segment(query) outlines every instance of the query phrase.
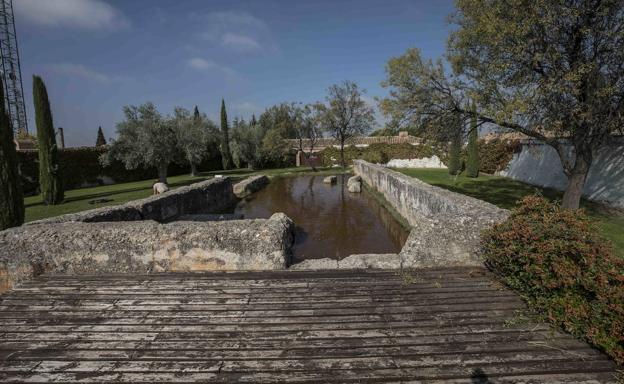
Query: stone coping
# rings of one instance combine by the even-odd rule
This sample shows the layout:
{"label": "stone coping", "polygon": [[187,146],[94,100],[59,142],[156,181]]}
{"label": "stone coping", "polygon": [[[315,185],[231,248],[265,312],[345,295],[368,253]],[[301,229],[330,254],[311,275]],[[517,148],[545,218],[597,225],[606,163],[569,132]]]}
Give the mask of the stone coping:
{"label": "stone coping", "polygon": [[181,221],[164,224],[149,220],[117,222],[66,222],[54,224],[37,224],[14,228],[0,232],[0,293],[23,281],[44,273],[69,274],[127,273],[131,274],[176,271],[253,270],[277,270],[286,268],[290,260],[290,250],[294,240],[294,224],[284,213],[276,213],[268,219],[236,220],[213,222]]}

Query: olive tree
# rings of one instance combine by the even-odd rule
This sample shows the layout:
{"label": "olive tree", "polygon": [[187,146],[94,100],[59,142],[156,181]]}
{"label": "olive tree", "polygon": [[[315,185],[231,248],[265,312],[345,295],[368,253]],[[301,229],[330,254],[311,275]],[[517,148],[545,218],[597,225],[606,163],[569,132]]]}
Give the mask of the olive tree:
{"label": "olive tree", "polygon": [[197,176],[197,166],[207,154],[207,150],[212,142],[218,138],[218,132],[215,124],[207,118],[205,114],[201,114],[196,108],[192,115],[189,110],[179,107],[174,108],[174,127],[176,140],[176,144],[185,161],[189,164],[192,176]]}
{"label": "olive tree", "polygon": [[[387,78],[382,84],[390,89],[390,96],[380,102],[381,109],[395,120],[421,127],[422,131],[444,130],[444,121],[450,113],[477,117],[479,124],[490,123],[503,129],[519,132],[550,145],[558,153],[568,184],[563,196],[563,207],[578,208],[587,175],[597,151],[624,127],[624,3],[620,0],[457,0],[457,11],[450,19],[458,26],[450,36],[447,57],[453,70],[450,74],[442,61],[424,60],[417,49],[410,49],[402,56],[390,60],[386,66]],[[468,98],[476,103],[476,110],[466,106]]]}
{"label": "olive tree", "polygon": [[362,98],[363,91],[354,83],[350,81],[346,81],[339,85],[333,85],[328,88],[327,104],[319,107],[321,111],[321,125],[325,131],[338,141],[340,148],[341,166],[345,168],[344,153],[344,147],[346,140],[358,135],[362,135],[371,130],[372,125],[375,121],[373,108],[366,103]]}
{"label": "olive tree", "polygon": [[113,141],[108,152],[103,155],[103,161],[106,163],[114,159],[122,161],[127,169],[134,169],[140,166],[149,167],[155,167],[158,171],[159,182],[167,182],[167,169],[176,157],[177,151],[176,123],[175,119],[163,117],[152,103],[148,103],[138,106],[127,106],[123,108],[125,120],[117,124],[117,139]]}

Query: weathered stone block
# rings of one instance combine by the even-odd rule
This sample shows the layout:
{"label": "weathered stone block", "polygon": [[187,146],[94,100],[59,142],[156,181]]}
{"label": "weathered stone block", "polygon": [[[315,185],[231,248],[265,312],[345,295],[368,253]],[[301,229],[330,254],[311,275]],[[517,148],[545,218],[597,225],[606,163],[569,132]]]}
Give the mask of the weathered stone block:
{"label": "weathered stone block", "polygon": [[337,181],[337,176],[333,175],[329,176],[328,176],[323,179],[323,183],[330,184],[335,184]]}
{"label": "weathered stone block", "polygon": [[349,178],[347,184],[348,191],[354,193],[360,193],[361,191],[361,186],[362,180],[361,176],[357,175]]}
{"label": "weathered stone block", "polygon": [[237,197],[242,198],[261,189],[265,186],[270,182],[269,178],[265,175],[255,175],[257,176],[252,176],[238,183],[233,186],[233,192]]}
{"label": "weathered stone block", "polygon": [[0,232],[0,287],[8,289],[20,281],[30,278],[39,273],[48,272],[63,274],[130,273],[147,273],[167,271],[238,270],[266,270],[285,269],[289,261],[294,230],[292,221],[283,213],[275,213],[270,219],[242,220],[215,222],[195,222],[185,221],[163,224],[152,221],[101,222],[97,223],[69,222],[52,225],[40,224],[19,227]]}

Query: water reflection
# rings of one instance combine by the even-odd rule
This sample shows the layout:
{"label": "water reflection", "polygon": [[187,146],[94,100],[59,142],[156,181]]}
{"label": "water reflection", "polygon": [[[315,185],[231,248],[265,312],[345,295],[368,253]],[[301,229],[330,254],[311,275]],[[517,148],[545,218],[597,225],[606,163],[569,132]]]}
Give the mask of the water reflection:
{"label": "water reflection", "polygon": [[377,200],[366,191],[359,194],[349,193],[346,189],[347,175],[339,175],[337,184],[329,185],[322,182],[324,176],[304,176],[276,178],[264,189],[239,203],[234,212],[243,214],[245,218],[267,218],[276,212],[284,212],[296,223],[296,236],[293,251],[294,262],[306,259],[327,257],[341,259],[351,254],[364,253],[397,253],[405,242],[408,233]]}

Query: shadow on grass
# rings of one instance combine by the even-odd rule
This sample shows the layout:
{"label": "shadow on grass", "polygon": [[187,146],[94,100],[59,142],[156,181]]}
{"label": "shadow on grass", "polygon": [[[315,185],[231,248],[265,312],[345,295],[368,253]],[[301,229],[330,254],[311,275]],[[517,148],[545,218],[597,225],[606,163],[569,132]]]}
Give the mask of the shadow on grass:
{"label": "shadow on grass", "polygon": [[[143,191],[147,191],[152,189],[151,185],[141,187],[137,187],[122,189],[115,189],[110,191],[104,192],[86,194],[72,197],[65,198],[62,204],[88,200],[92,200],[92,199],[108,197],[121,194]],[[207,180],[207,178],[199,178],[197,179],[180,181],[169,184],[169,186],[174,188],[189,185],[194,183],[201,182]],[[31,207],[44,206],[43,201],[38,201],[33,203],[25,204],[25,208]]]}

